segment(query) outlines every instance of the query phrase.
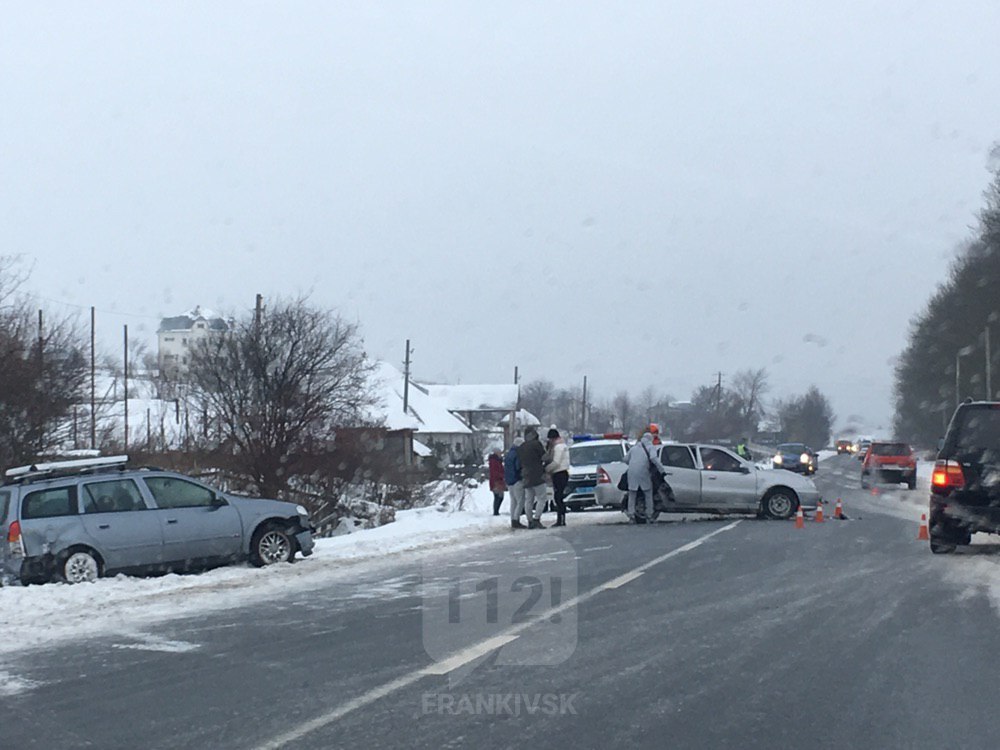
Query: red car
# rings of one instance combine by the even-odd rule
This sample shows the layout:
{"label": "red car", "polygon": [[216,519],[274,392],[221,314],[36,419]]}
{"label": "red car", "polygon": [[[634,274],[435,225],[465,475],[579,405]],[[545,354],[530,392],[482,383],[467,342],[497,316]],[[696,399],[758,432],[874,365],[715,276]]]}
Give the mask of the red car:
{"label": "red car", "polygon": [[861,486],[866,489],[872,482],[905,483],[910,491],[916,487],[916,458],[911,447],[907,443],[874,441],[868,448],[863,460],[861,475]]}

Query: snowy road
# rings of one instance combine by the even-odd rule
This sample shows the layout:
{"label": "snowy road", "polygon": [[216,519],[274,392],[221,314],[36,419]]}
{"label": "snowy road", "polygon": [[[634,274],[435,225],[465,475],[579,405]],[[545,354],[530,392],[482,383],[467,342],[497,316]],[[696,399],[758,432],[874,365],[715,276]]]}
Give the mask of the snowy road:
{"label": "snowy road", "polygon": [[[858,462],[837,456],[823,462],[817,481],[828,502],[842,496],[850,521],[806,524],[727,519],[633,527],[571,515],[568,527],[410,554],[325,579],[323,588],[282,595],[270,588],[267,603],[219,609],[21,652],[6,642],[0,665],[0,713],[5,747],[193,748],[548,747],[638,746],[643,747],[995,747],[1000,721],[993,716],[995,673],[1000,641],[989,579],[999,567],[996,545],[950,558],[933,557],[915,538],[924,491],[885,490],[875,495],[858,489]],[[519,620],[515,610],[531,598],[537,578],[541,620]]]}

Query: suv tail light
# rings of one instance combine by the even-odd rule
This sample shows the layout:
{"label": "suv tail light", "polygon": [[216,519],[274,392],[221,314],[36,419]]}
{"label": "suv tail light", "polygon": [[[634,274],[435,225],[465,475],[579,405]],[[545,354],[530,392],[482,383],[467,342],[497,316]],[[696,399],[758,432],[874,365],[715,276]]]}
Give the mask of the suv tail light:
{"label": "suv tail light", "polygon": [[597,474],[597,484],[610,484],[611,480],[609,475],[607,471],[602,467],[598,467]]}
{"label": "suv tail light", "polygon": [[931,482],[933,488],[937,489],[948,490],[961,488],[965,486],[965,477],[961,466],[957,461],[947,460],[939,460],[935,464]]}
{"label": "suv tail light", "polygon": [[24,551],[19,520],[15,520],[10,524],[7,535],[7,539],[9,546],[9,551],[11,555],[18,555],[23,556]]}

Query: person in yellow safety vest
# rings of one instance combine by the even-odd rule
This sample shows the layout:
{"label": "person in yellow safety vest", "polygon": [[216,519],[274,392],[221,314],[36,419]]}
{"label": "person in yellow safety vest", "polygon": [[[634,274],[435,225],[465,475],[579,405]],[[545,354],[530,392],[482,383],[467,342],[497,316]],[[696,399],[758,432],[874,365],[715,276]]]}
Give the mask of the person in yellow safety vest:
{"label": "person in yellow safety vest", "polygon": [[746,444],[748,439],[744,438],[736,445],[736,451],[738,455],[746,460],[751,460],[751,455],[749,450]]}

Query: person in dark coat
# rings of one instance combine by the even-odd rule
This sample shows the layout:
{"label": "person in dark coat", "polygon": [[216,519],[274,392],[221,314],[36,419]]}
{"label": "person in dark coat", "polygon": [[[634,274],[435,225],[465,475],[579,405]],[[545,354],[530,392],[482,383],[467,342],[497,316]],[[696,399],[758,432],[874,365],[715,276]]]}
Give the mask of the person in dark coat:
{"label": "person in dark coat", "polygon": [[499,512],[506,490],[502,452],[500,449],[496,449],[488,456],[489,481],[490,489],[494,496],[493,511],[493,516],[499,516]]}
{"label": "person in dark coat", "polygon": [[546,475],[543,460],[545,449],[541,442],[536,428],[530,427],[525,429],[524,438],[524,443],[518,447],[518,455],[521,463],[522,481],[524,486],[525,512],[529,519],[529,528],[533,529],[544,528],[540,520],[543,509],[547,499],[547,492],[545,482]]}

